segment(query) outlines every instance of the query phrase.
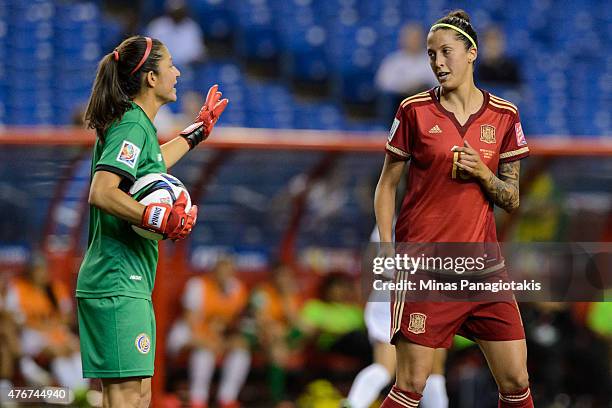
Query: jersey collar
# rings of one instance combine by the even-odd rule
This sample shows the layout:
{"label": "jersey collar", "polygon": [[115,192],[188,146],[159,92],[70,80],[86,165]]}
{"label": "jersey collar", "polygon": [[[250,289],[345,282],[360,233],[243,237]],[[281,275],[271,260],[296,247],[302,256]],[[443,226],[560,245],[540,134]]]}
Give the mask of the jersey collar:
{"label": "jersey collar", "polygon": [[439,111],[446,115],[453,123],[457,129],[463,139],[471,124],[476,120],[483,114],[487,107],[489,103],[489,93],[482,89],[478,88],[483,94],[483,101],[482,105],[479,110],[471,115],[470,116],[463,126],[459,123],[455,115],[451,112],[446,109],[440,102],[439,98],[440,90],[440,86],[430,89],[430,95],[433,100]]}
{"label": "jersey collar", "polygon": [[157,129],[148,116],[140,106],[132,100],[133,101],[130,101],[131,104],[133,109],[137,109],[141,111],[141,112],[148,122],[155,133],[157,134]]}

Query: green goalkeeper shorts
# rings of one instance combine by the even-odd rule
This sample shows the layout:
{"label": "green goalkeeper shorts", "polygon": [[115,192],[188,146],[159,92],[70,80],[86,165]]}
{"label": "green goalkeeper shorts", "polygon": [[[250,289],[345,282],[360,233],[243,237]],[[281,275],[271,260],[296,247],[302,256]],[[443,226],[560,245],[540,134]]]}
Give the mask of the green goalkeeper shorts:
{"label": "green goalkeeper shorts", "polygon": [[78,298],[77,301],[80,341],[83,370],[83,377],[88,378],[119,378],[149,376],[153,376],[154,370],[155,346],[155,318],[151,300],[121,296],[113,296],[101,298]]}

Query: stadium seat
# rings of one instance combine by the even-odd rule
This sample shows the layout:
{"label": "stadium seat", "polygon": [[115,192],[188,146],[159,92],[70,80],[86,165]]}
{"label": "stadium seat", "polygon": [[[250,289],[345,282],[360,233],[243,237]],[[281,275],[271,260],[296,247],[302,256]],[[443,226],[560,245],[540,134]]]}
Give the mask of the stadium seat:
{"label": "stadium seat", "polygon": [[190,9],[196,22],[200,24],[203,30],[205,37],[211,40],[222,41],[227,39],[233,37],[236,26],[236,17],[233,11],[234,6],[230,0],[202,0],[200,1],[193,1],[189,2]]}

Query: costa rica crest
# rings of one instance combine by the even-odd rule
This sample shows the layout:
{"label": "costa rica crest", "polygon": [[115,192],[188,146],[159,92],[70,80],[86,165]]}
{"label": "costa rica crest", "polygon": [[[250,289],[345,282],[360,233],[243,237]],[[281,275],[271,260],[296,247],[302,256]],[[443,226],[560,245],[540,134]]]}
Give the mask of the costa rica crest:
{"label": "costa rica crest", "polygon": [[141,333],[136,337],[135,341],[135,345],[138,351],[143,354],[148,354],[150,350],[151,346],[151,343],[149,338],[147,334],[143,333]]}

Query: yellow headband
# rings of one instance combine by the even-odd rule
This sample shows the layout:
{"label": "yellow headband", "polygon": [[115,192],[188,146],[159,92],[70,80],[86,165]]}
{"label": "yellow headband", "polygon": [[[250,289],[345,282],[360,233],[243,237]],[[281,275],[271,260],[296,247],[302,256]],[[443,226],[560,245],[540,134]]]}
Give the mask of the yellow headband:
{"label": "yellow headband", "polygon": [[463,35],[467,38],[469,39],[473,46],[473,47],[477,49],[477,46],[475,42],[472,38],[471,36],[461,29],[453,25],[444,23],[439,23],[433,25],[430,30],[431,31],[438,27],[440,27],[449,28],[458,32]]}

